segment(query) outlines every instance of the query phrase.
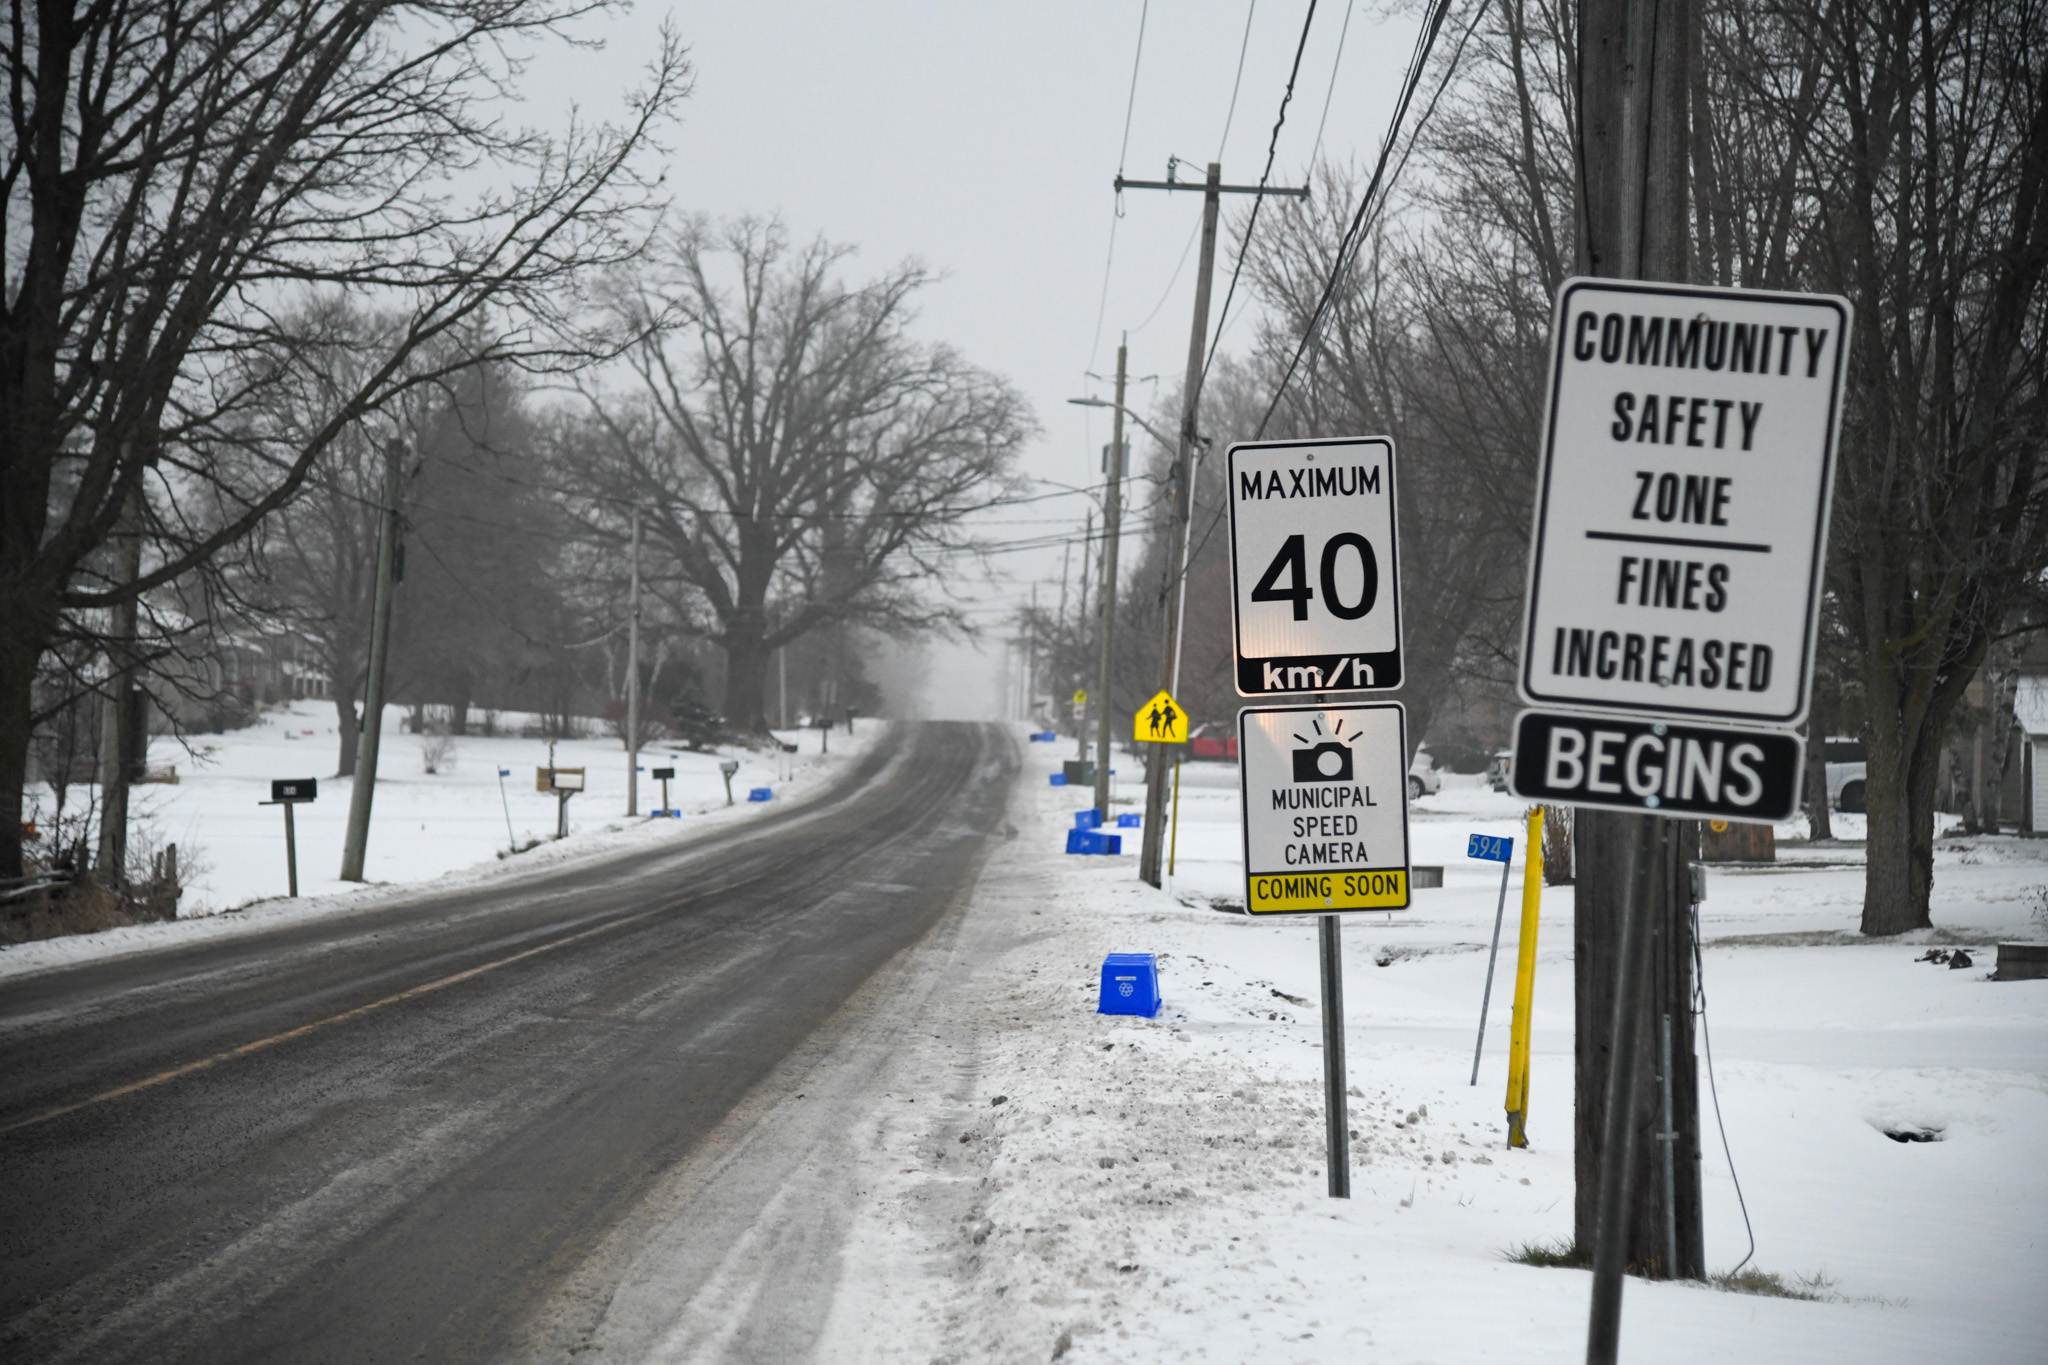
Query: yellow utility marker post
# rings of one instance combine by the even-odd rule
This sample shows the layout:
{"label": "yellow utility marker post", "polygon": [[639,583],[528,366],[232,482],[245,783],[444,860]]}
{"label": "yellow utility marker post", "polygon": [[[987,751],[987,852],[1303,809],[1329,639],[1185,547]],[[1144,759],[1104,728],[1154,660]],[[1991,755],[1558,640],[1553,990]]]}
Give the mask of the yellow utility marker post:
{"label": "yellow utility marker post", "polygon": [[1173,785],[1171,828],[1168,859],[1168,877],[1174,874],[1177,855],[1178,798],[1180,781],[1180,768],[1185,756],[1176,756],[1175,761]]}
{"label": "yellow utility marker post", "polygon": [[1517,979],[1514,995],[1506,1105],[1509,1147],[1527,1147],[1525,1125],[1528,1105],[1529,1053],[1538,924],[1543,870],[1542,834],[1544,825],[1541,805],[1529,811],[1525,849],[1525,870],[1518,955]]}

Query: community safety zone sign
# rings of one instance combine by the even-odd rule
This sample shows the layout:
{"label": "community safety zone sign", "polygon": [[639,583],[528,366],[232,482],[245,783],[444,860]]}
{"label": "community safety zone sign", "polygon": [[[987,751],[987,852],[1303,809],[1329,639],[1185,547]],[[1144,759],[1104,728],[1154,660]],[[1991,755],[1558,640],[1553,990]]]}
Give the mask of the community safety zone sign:
{"label": "community safety zone sign", "polygon": [[1228,451],[1235,685],[1244,696],[1393,689],[1403,682],[1393,446],[1385,437],[1238,444]]}
{"label": "community safety zone sign", "polygon": [[1398,703],[1244,708],[1238,718],[1247,908],[1254,915],[1406,908],[1410,903],[1405,726],[1405,710]]}
{"label": "community safety zone sign", "polygon": [[1605,280],[1572,280],[1560,291],[1554,323],[1551,381],[1530,566],[1520,686],[1530,704],[1782,726],[1797,725],[1807,708],[1851,307],[1841,298]]}

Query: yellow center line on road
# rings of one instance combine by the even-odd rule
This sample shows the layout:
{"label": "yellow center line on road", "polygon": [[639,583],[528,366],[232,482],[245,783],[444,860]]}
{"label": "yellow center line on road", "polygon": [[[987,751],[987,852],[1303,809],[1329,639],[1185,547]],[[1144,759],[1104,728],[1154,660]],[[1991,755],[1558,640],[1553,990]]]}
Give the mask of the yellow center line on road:
{"label": "yellow center line on road", "polygon": [[38,1125],[98,1104],[130,1095],[312,1033],[328,1026],[359,1018],[387,1006],[407,1001],[615,928],[641,920],[671,907],[664,906],[623,917],[415,986],[371,1002],[164,1071],[0,1127],[0,1136]]}

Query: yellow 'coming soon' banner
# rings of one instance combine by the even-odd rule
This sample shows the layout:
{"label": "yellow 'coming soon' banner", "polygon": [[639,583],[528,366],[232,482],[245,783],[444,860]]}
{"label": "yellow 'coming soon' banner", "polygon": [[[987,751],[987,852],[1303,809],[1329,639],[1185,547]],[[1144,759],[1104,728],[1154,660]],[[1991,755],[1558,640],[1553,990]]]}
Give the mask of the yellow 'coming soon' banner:
{"label": "yellow 'coming soon' banner", "polygon": [[1410,904],[1408,871],[1392,870],[1252,876],[1249,880],[1249,909],[1251,913],[1292,913],[1355,909],[1382,909],[1405,908]]}

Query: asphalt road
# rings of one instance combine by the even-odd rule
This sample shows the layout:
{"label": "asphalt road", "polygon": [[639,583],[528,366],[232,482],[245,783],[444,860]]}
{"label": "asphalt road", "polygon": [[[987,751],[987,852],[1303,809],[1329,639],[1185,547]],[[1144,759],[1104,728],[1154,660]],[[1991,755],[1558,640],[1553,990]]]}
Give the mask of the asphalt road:
{"label": "asphalt road", "polygon": [[[0,983],[0,1356],[10,1361],[495,1360],[575,1351],[559,1310],[570,1288],[605,1303],[603,1248],[695,1160],[769,1074],[821,1039],[962,901],[1001,817],[1016,759],[1008,737],[990,727],[906,726],[820,801],[703,842],[629,854],[365,913]],[[704,1223],[703,1237],[737,1237],[752,1215],[743,1203]],[[742,1169],[720,1178],[728,1204],[751,1183]],[[780,1178],[764,1170],[751,1178],[767,1198]]]}

